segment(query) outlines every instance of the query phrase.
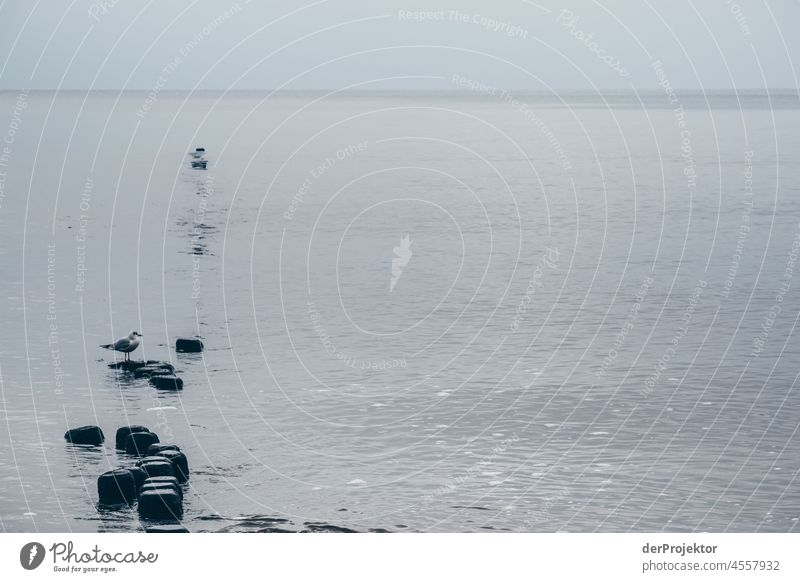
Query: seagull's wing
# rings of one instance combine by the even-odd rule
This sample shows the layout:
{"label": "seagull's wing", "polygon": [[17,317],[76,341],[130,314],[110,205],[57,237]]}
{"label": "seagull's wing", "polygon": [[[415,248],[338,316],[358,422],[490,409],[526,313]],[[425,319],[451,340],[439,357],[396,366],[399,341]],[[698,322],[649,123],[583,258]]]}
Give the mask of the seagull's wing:
{"label": "seagull's wing", "polygon": [[117,351],[124,351],[130,347],[130,340],[127,338],[122,338],[118,340],[113,344],[113,349]]}

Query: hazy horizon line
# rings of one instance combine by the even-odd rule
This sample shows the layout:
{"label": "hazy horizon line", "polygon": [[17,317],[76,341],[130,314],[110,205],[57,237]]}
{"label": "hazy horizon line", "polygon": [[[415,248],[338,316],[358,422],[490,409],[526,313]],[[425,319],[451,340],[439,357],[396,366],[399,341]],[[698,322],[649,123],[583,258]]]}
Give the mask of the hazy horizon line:
{"label": "hazy horizon line", "polygon": [[[306,88],[300,89],[240,88],[233,89],[217,88],[206,88],[200,89],[183,88],[179,89],[159,89],[158,94],[173,93],[266,93],[301,94],[339,94],[343,93],[358,94],[436,94],[492,97],[489,93],[464,89],[407,89],[403,88],[391,89]],[[581,89],[561,89],[554,91],[495,87],[499,91],[515,95],[557,96],[562,95],[597,96],[630,95],[664,95],[663,89],[607,89],[598,91]],[[684,95],[715,95],[719,96],[754,95],[776,95],[800,97],[800,90],[793,87],[764,89],[760,88],[726,89],[688,89],[674,88],[675,92]],[[151,93],[153,88],[42,88],[10,87],[12,88],[0,88],[0,93],[38,92],[45,93],[127,92],[132,93]]]}

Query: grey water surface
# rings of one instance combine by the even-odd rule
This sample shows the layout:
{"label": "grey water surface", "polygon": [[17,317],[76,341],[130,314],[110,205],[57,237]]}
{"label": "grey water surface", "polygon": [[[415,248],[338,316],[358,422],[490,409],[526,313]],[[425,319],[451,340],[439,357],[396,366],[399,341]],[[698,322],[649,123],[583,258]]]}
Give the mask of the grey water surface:
{"label": "grey water surface", "polygon": [[[185,497],[185,524],[190,531],[291,530],[330,526],[361,531],[797,531],[800,514],[800,411],[798,318],[800,303],[800,103],[795,95],[684,95],[678,109],[664,96],[519,95],[516,101],[456,94],[164,93],[154,100],[145,93],[3,92],[0,101],[9,128],[0,170],[0,296],[4,302],[0,345],[0,530],[4,531],[129,531],[143,528],[134,511],[97,508],[96,476],[132,460],[113,450],[113,432],[125,423],[143,424],[186,451],[192,472]],[[115,354],[97,348],[135,329],[145,336],[134,357],[172,361],[186,384],[182,392],[158,392],[147,382],[109,369]],[[67,427],[98,424],[108,437],[104,447],[74,447],[62,439]],[[203,354],[175,354],[175,338],[197,335],[206,342]],[[187,152],[205,146],[208,169],[192,169]]]}

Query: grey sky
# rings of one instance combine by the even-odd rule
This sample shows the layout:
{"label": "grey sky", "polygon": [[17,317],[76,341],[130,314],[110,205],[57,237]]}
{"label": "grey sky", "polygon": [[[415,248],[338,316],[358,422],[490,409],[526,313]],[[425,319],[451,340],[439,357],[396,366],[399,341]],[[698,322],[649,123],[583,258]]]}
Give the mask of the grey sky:
{"label": "grey sky", "polygon": [[[672,86],[682,89],[798,89],[795,61],[800,53],[800,41],[793,30],[800,21],[800,3],[796,0],[758,1],[708,0],[703,2],[638,0],[599,3],[588,0],[540,1],[408,0],[336,0],[309,2],[248,2],[107,0],[65,2],[22,0],[7,0],[0,5],[0,89],[151,89],[158,85],[161,90],[204,89],[326,89],[366,82],[367,89],[453,89],[453,74],[517,90],[592,90],[659,89],[652,62],[659,59]],[[431,79],[377,79],[404,76],[435,77]],[[422,22],[416,12],[430,11]]]}

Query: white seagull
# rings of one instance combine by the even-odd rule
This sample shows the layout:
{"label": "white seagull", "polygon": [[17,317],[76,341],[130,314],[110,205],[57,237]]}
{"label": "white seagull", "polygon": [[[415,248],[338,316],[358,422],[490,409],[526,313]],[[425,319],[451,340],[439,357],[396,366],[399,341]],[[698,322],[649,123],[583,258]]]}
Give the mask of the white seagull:
{"label": "white seagull", "polygon": [[140,344],[142,335],[136,331],[132,331],[127,337],[121,338],[110,344],[100,345],[100,347],[124,353],[126,362],[129,359],[129,354],[137,349]]}

